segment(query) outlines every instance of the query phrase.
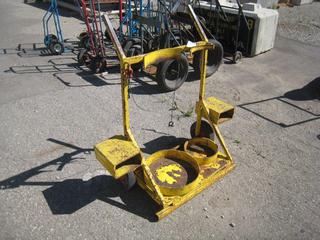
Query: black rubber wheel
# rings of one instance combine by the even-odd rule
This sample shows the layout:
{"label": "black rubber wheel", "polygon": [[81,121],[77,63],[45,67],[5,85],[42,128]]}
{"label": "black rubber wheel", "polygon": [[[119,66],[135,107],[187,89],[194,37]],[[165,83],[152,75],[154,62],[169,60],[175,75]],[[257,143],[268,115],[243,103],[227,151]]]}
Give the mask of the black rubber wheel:
{"label": "black rubber wheel", "polygon": [[90,62],[89,56],[86,49],[80,49],[77,55],[77,60],[80,66],[84,65],[85,64],[88,66],[89,65],[85,63],[89,62],[87,61],[89,60]]}
{"label": "black rubber wheel", "polygon": [[108,42],[112,41],[111,40],[111,38],[107,30],[106,29],[104,34],[105,36],[105,40]]}
{"label": "black rubber wheel", "polygon": [[233,63],[235,63],[235,64],[239,62],[242,58],[242,52],[238,51],[236,51],[233,55]]}
{"label": "black rubber wheel", "polygon": [[187,32],[182,29],[177,29],[175,28],[171,30],[174,36],[174,39],[172,35],[170,37],[171,43],[171,47],[174,47],[182,45],[186,45],[189,40],[190,37],[189,37]]}
{"label": "black rubber wheel", "polygon": [[179,59],[171,59],[165,60],[165,61],[158,64],[156,77],[159,85],[164,91],[173,91],[177,89],[184,83],[187,78],[188,74],[188,70],[189,66],[187,57],[183,54],[181,54]]}
{"label": "black rubber wheel", "polygon": [[84,48],[89,49],[90,47],[90,39],[88,35],[83,36],[82,38],[80,38],[79,42],[79,46],[80,48]]}
{"label": "black rubber wheel", "polygon": [[50,45],[53,41],[57,42],[58,40],[57,36],[53,34],[49,34],[45,36],[44,41],[44,43],[48,48]]}
{"label": "black rubber wheel", "polygon": [[119,178],[119,181],[127,191],[131,189],[135,186],[136,182],[136,178],[133,172],[131,172]]}
{"label": "black rubber wheel", "polygon": [[196,137],[205,137],[214,140],[214,132],[212,128],[208,122],[204,120],[201,120],[201,125],[200,132],[199,136],[196,136],[195,134],[196,126],[196,122],[193,123],[190,128],[190,134],[192,138]]}
{"label": "black rubber wheel", "polygon": [[78,37],[79,41],[81,42],[82,39],[86,37],[88,37],[88,33],[86,32],[81,32]]}
{"label": "black rubber wheel", "polygon": [[49,46],[49,48],[52,53],[52,54],[59,55],[63,53],[64,51],[64,47],[62,43],[56,41],[52,41]]}
{"label": "black rubber wheel", "polygon": [[122,42],[122,47],[125,54],[127,57],[127,53],[129,49],[133,46],[134,42],[131,40],[124,40],[123,44]]}
{"label": "black rubber wheel", "polygon": [[[127,57],[137,56],[138,55],[142,54],[142,51],[141,46],[137,45],[133,45],[127,52]],[[135,71],[139,71],[142,67],[143,66],[142,63],[137,63],[139,64],[135,64],[131,65],[132,70]]]}
{"label": "black rubber wheel", "polygon": [[133,45],[140,46],[141,46],[141,39],[137,38],[128,38],[124,40],[122,44],[122,46],[123,50],[127,57],[127,54],[129,50]]}
{"label": "black rubber wheel", "polygon": [[98,57],[94,57],[96,58],[92,58],[90,63],[89,67],[92,72],[92,73],[96,74],[94,73],[100,73],[105,71],[106,67],[106,60],[104,58]]}
{"label": "black rubber wheel", "polygon": [[[208,50],[208,54],[206,70],[206,77],[208,77],[215,73],[219,68],[222,62],[224,53],[223,47],[219,41],[213,39],[209,39],[209,42],[213,43],[216,47],[214,49]],[[200,75],[201,63],[200,64],[201,56],[201,51],[197,51],[194,55],[193,61],[193,65],[195,72],[199,75]]]}

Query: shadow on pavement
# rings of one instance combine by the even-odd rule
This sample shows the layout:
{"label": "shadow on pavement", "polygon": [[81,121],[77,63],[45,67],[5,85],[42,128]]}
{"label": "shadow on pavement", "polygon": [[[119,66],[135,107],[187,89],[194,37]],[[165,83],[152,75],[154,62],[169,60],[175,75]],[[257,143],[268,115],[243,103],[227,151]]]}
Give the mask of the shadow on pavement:
{"label": "shadow on pavement", "polygon": [[[24,4],[26,4],[30,6],[38,8],[43,10],[46,11],[49,9],[50,4],[48,1],[47,3],[38,1],[36,2],[32,1],[24,0]],[[81,19],[81,17],[80,12],[77,12],[66,9],[59,6],[58,5],[59,10],[59,14],[64,17],[74,17],[80,19]]]}
{"label": "shadow on pavement", "polygon": [[[320,119],[320,115],[310,111],[307,107],[306,109],[299,106],[287,100],[300,101],[309,101],[313,100],[317,101],[320,100],[320,77],[313,80],[305,86],[301,88],[293,90],[287,92],[282,96],[269,98],[267,99],[251,102],[246,103],[238,105],[238,107],[250,112],[263,119],[267,121],[277,125],[284,128],[295,126]],[[276,100],[288,105],[288,107],[293,107],[295,110],[303,112],[306,114],[311,115],[311,117],[307,119],[302,121],[298,121],[290,124],[280,123],[282,122],[277,122],[268,117],[267,117],[260,113],[255,110],[250,109],[249,106],[255,105],[266,102]]]}
{"label": "shadow on pavement", "polygon": [[[0,181],[0,191],[4,191],[10,189],[18,188],[22,186],[49,186],[42,192],[45,198],[49,207],[53,214],[71,214],[94,201],[98,199],[116,207],[120,208],[134,214],[152,221],[156,221],[155,213],[159,206],[153,201],[148,196],[141,188],[135,187],[129,191],[125,190],[120,183],[116,181],[113,177],[105,175],[96,176],[87,181],[80,179],[68,179],[61,181],[35,181],[29,180],[40,174],[45,175],[48,167],[52,166],[56,167],[56,171],[61,171],[68,164],[74,161],[81,161],[85,159],[78,156],[80,154],[91,154],[93,148],[83,148],[51,138],[47,141],[75,150],[69,153],[64,153],[62,156],[8,178]],[[112,198],[121,198],[121,202]]]}
{"label": "shadow on pavement", "polygon": [[1,190],[17,188],[21,186],[49,186],[54,184],[57,182],[42,182],[28,181],[29,179],[42,173],[46,171],[44,169],[50,166],[57,166],[56,171],[62,171],[64,166],[72,162],[81,159],[76,156],[82,153],[86,154],[90,154],[94,150],[91,148],[83,148],[51,138],[46,140],[55,143],[62,146],[70,148],[75,150],[72,152],[63,154],[62,156],[40,165],[18,174],[1,181],[0,182],[0,188]]}
{"label": "shadow on pavement", "polygon": [[151,154],[158,151],[167,149],[171,149],[176,148],[174,149],[179,149],[183,146],[184,142],[188,139],[184,138],[176,138],[175,136],[167,135],[165,136],[161,136],[148,142],[144,143],[145,148],[141,148],[141,151],[148,154]]}
{"label": "shadow on pavement", "polygon": [[142,189],[136,186],[129,191],[125,190],[122,185],[113,178],[113,177],[105,175],[101,175],[93,178],[86,182],[80,179],[69,179],[55,184],[51,187],[43,191],[43,194],[53,214],[71,214],[94,201],[99,200],[144,218],[150,221],[156,221],[155,214],[159,207],[148,196]]}
{"label": "shadow on pavement", "polygon": [[296,89],[285,93],[284,96],[285,97],[292,100],[299,101],[304,101],[313,100],[317,99],[320,100],[320,77],[318,77],[306,85],[299,89]]}

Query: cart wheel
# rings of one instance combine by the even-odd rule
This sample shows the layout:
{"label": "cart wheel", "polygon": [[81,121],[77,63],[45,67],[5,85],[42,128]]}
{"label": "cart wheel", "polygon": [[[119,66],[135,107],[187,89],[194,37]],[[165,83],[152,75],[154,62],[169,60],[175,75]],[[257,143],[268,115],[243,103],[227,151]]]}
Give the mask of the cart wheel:
{"label": "cart wheel", "polygon": [[186,45],[190,38],[188,35],[188,33],[182,29],[178,29],[174,28],[175,29],[171,29],[172,32],[174,36],[170,35],[170,47],[174,47],[182,45]]}
{"label": "cart wheel", "polygon": [[233,55],[233,63],[238,63],[242,58],[242,53],[240,51],[236,51]]}
{"label": "cart wheel", "polygon": [[80,66],[84,65],[88,66],[88,60],[90,63],[90,59],[89,56],[87,52],[88,51],[84,49],[80,49],[80,50],[77,55],[77,60]]}
{"label": "cart wheel", "polygon": [[128,51],[132,46],[133,44],[133,41],[129,39],[129,40],[127,39],[123,41],[122,46],[123,50],[125,54],[126,56]]}
{"label": "cart wheel", "polygon": [[189,66],[187,58],[184,54],[181,54],[180,58],[176,59],[170,59],[165,61],[158,64],[156,77],[159,85],[164,91],[173,91],[177,89],[184,83],[187,78],[188,74],[188,68]]}
{"label": "cart wheel", "polygon": [[[127,55],[127,54],[129,50],[129,49],[133,47],[133,45],[140,46],[141,46],[141,39],[137,38],[129,38],[125,40],[122,45],[124,53]],[[141,50],[141,47],[140,48]]]}
{"label": "cart wheel", "polygon": [[[141,46],[137,45],[133,45],[128,51],[127,53],[127,57],[129,57],[136,56],[142,54]],[[142,67],[143,66],[142,63],[139,63],[131,65],[132,70],[136,72],[137,71],[139,71]]]}
{"label": "cart wheel", "polygon": [[[212,43],[216,46],[215,47],[214,49],[208,50],[208,54],[206,70],[206,77],[208,77],[215,73],[219,68],[220,64],[222,63],[224,52],[223,48],[221,44],[221,43],[216,40],[212,39],[208,41]],[[193,62],[193,66],[195,71],[197,75],[200,75],[201,63],[201,51],[197,51],[194,55]]]}
{"label": "cart wheel", "polygon": [[133,172],[131,172],[127,174],[120,178],[119,179],[119,180],[122,184],[126,190],[131,190],[129,189],[133,188],[136,183],[136,178]]}
{"label": "cart wheel", "polygon": [[90,39],[88,35],[86,36],[85,36],[81,38],[80,37],[79,46],[80,48],[84,48],[89,49],[90,47]]}
{"label": "cart wheel", "polygon": [[100,57],[96,57],[92,59],[91,60],[89,67],[92,72],[92,73],[96,74],[94,73],[100,73],[105,71],[106,67],[106,60],[103,58]]}
{"label": "cart wheel", "polygon": [[50,46],[51,42],[56,41],[58,41],[58,39],[56,35],[52,34],[49,34],[45,36],[44,40],[44,44],[48,47]]}
{"label": "cart wheel", "polygon": [[49,46],[50,51],[54,54],[59,55],[63,53],[64,51],[64,47],[62,43],[56,41],[52,41]]}
{"label": "cart wheel", "polygon": [[[205,137],[214,140],[214,132],[212,128],[208,122],[204,120],[201,120],[201,122],[200,133],[198,137]],[[190,134],[192,138],[196,137],[195,131],[196,129],[196,121],[191,125],[190,130]]]}
{"label": "cart wheel", "polygon": [[87,32],[81,32],[78,37],[78,39],[81,39],[89,35],[88,34]]}

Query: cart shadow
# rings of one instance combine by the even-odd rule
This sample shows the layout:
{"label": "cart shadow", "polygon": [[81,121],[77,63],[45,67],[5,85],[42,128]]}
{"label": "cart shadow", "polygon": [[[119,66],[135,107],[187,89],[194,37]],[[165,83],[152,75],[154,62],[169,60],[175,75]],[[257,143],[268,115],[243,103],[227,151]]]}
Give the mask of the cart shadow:
{"label": "cart shadow", "polygon": [[195,72],[196,71],[191,71],[191,73],[190,71],[186,80],[188,82],[192,82],[201,80],[200,79],[200,74]]}
{"label": "cart shadow", "polygon": [[[0,51],[0,55],[16,55],[22,58],[42,57],[53,56],[57,56],[54,54],[52,54],[50,50],[46,47],[44,43],[37,42],[39,43],[21,43],[15,48],[1,48]],[[78,45],[78,41],[70,40],[71,39],[66,39],[64,40],[65,46],[65,52],[62,54],[65,56],[72,56],[77,54]]]}
{"label": "cart shadow", "polygon": [[[306,85],[301,88],[292,90],[287,92],[282,96],[274,97],[257,101],[245,103],[238,105],[238,107],[250,112],[259,117],[267,121],[284,128],[295,126],[320,119],[320,114],[314,113],[308,108],[303,108],[287,100],[298,101],[320,101],[320,77],[313,80]],[[255,110],[249,109],[250,106],[259,104],[264,103],[270,101],[274,101],[272,100],[280,101],[280,102],[288,105],[288,107],[291,107],[297,111],[300,111],[311,116],[311,117],[305,120],[299,121],[292,123],[288,124],[280,122],[275,121],[269,117],[267,117],[260,113]]]}
{"label": "cart shadow", "polygon": [[41,57],[49,56],[53,56],[53,55],[48,48],[47,49],[43,43],[24,43],[22,44],[17,44],[19,45],[15,48],[1,48],[0,51],[0,55],[16,55],[22,58]]}
{"label": "cart shadow", "polygon": [[[67,87],[87,87],[91,86],[95,87],[99,87],[107,85],[120,85],[120,77],[112,77],[108,76],[104,77],[100,75],[96,75],[91,73],[87,68],[78,64],[76,58],[71,56],[66,57],[55,58],[48,60],[48,64],[38,65],[32,65],[12,66],[3,72],[9,73],[20,74],[50,74],[57,79]],[[68,77],[66,74],[75,74],[83,80],[89,84],[75,84],[79,81],[77,79]],[[112,74],[119,72],[119,66],[111,66],[107,68],[108,73]],[[68,63],[57,63],[60,61],[66,61],[67,59]]]}
{"label": "cart shadow", "polygon": [[[144,71],[140,71],[142,72],[135,73],[135,74],[132,79],[134,81],[139,84],[137,86],[131,87],[130,88],[130,93],[138,95],[147,95],[154,94],[152,95],[159,94],[168,93],[160,88],[158,84],[157,85],[157,80],[155,76]],[[198,81],[201,78],[194,72],[192,70],[188,75],[186,82]]]}
{"label": "cart shadow", "polygon": [[156,78],[152,75],[144,71],[140,71],[138,72],[134,72],[132,77],[131,80],[135,82],[134,87],[132,83],[131,82],[129,88],[129,92],[130,94],[141,95],[159,94],[163,93],[163,92],[156,82]]}
{"label": "cart shadow", "polygon": [[[32,48],[22,48],[20,45],[23,45],[19,43],[18,49],[20,48],[20,50],[18,50],[17,55],[22,58],[42,57],[56,56],[58,56],[54,54],[42,43],[30,43],[31,46],[32,44]],[[61,54],[64,56],[72,56],[77,55],[77,51],[78,47],[76,41],[70,41],[66,40],[64,41],[65,45],[65,51]],[[27,46],[29,44],[23,44],[25,45]],[[72,44],[74,45],[69,45]]]}
{"label": "cart shadow", "polygon": [[128,191],[123,188],[122,184],[115,180],[113,177],[105,175],[98,175],[88,181],[84,181],[80,179],[69,179],[55,184],[51,187],[43,191],[43,194],[51,211],[55,215],[72,214],[96,200],[99,200],[116,207],[141,217],[146,219],[152,222],[156,221],[155,212],[160,208],[142,189],[137,186]]}
{"label": "cart shadow", "polygon": [[169,135],[165,135],[167,136],[161,136],[157,138],[143,144],[145,147],[146,148],[141,148],[141,151],[144,153],[148,154],[152,154],[158,151],[162,150],[173,149],[177,149],[181,150],[182,147],[184,143],[187,139],[185,138],[176,138],[175,136]]}
{"label": "cart shadow", "polygon": [[[73,17],[81,20],[81,17],[79,12],[72,11],[61,7],[59,5],[59,12],[60,16],[67,17]],[[49,9],[50,3],[51,2],[29,2],[28,0],[24,0],[24,4],[26,4],[30,6],[38,8],[43,10],[46,11]]]}
{"label": "cart shadow", "polygon": [[[74,11],[58,6],[59,8],[59,14],[64,17],[72,17],[82,20],[82,18],[80,12],[81,11]],[[38,2],[29,2],[28,0],[24,0],[24,3],[33,7],[34,7],[47,11],[50,5],[50,3]],[[117,10],[118,8],[118,4],[105,4],[101,3],[101,11],[105,12],[108,11],[113,10]],[[65,1],[69,3],[70,3],[76,7],[77,7],[77,3],[76,5],[75,1]]]}
{"label": "cart shadow", "polygon": [[[57,158],[45,163],[22,172],[18,174],[1,181],[0,182],[0,190],[12,189],[17,188],[21,186],[49,186],[54,184],[57,182],[49,181],[45,181],[41,182],[35,181],[27,181],[31,178],[46,172],[46,168],[54,166],[56,167],[56,171],[62,171],[64,167],[68,164],[78,160],[84,159],[77,156],[83,154],[88,155],[94,150],[91,148],[82,148],[69,143],[64,142],[56,139],[49,138],[47,141],[55,143],[61,147],[65,147],[73,149],[74,151],[67,153],[65,153],[61,156]],[[47,153],[41,153],[42,155]]]}
{"label": "cart shadow", "polygon": [[127,191],[114,179],[110,176],[104,175],[99,175],[94,177],[87,181],[80,179],[66,179],[62,181],[44,181],[31,180],[35,177],[41,174],[41,179],[45,178],[46,172],[50,172],[52,176],[52,170],[46,170],[49,168],[56,167],[56,171],[62,171],[65,166],[75,161],[79,164],[87,159],[79,156],[81,154],[92,154],[93,148],[82,148],[75,145],[58,140],[49,138],[48,141],[73,150],[73,151],[64,153],[59,157],[37,166],[0,181],[0,192],[12,189],[18,189],[22,187],[44,186],[49,188],[42,191],[44,197],[53,215],[72,214],[96,200],[99,200],[144,218],[150,221],[156,221],[155,214],[159,207],[141,188],[135,186],[132,190]]}
{"label": "cart shadow", "polygon": [[292,100],[299,101],[318,100],[320,100],[320,77],[317,78],[310,82],[306,85],[299,89],[292,90],[285,93],[284,96],[285,97]]}

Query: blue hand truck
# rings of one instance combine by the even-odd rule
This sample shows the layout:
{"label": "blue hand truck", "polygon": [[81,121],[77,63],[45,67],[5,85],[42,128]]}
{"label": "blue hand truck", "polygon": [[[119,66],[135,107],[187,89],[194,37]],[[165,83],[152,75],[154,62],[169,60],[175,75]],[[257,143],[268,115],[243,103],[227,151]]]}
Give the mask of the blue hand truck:
{"label": "blue hand truck", "polygon": [[[60,55],[61,54],[65,51],[65,47],[61,28],[59,11],[58,10],[57,0],[51,0],[50,6],[49,8],[43,17],[42,21],[43,25],[44,37],[44,42],[45,46],[49,49],[52,54]],[[53,17],[55,27],[56,31],[56,36],[55,34],[49,33],[49,22],[52,17]]]}

